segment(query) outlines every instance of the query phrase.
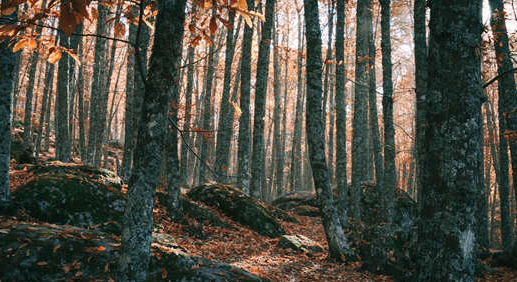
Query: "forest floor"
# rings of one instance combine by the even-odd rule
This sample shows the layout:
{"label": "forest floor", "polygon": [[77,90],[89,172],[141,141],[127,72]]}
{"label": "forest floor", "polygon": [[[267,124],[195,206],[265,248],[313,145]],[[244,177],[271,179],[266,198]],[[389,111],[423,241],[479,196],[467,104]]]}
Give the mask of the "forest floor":
{"label": "forest floor", "polygon": [[[328,251],[325,237],[320,218],[300,216],[290,213],[300,223],[281,222],[288,234],[301,234],[319,243],[324,251],[320,253],[306,254],[277,247],[280,238],[270,238],[262,236],[238,224],[215,209],[207,207],[225,222],[230,224],[234,229],[216,227],[206,224],[199,224],[194,220],[184,217],[185,224],[177,224],[168,217],[166,208],[158,204],[154,208],[155,229],[168,233],[176,238],[178,245],[188,250],[191,254],[226,263],[242,268],[258,276],[266,278],[272,281],[345,281],[356,282],[393,281],[390,276],[372,274],[368,272],[361,271],[361,261],[348,264],[336,262],[328,258]],[[478,278],[476,282],[517,282],[517,271],[506,268],[496,268],[494,273],[486,274],[484,278]],[[33,175],[25,168],[17,171],[14,167],[10,170],[11,189],[13,190],[30,180]]]}

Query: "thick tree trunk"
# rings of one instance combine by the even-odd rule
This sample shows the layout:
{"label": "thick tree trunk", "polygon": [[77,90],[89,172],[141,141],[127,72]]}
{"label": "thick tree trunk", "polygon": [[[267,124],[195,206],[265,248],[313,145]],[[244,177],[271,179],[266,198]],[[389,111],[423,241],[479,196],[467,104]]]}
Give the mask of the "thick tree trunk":
{"label": "thick tree trunk", "polygon": [[426,0],[414,0],[414,7],[413,17],[414,27],[415,73],[416,115],[416,138],[415,142],[416,152],[416,165],[417,201],[420,202],[423,173],[424,148],[425,132],[425,118],[426,114],[425,111],[428,73],[427,66],[427,57],[428,49],[427,45],[426,18]]}
{"label": "thick tree trunk", "polygon": [[514,187],[517,180],[517,141],[514,137],[517,133],[517,116],[515,112],[517,109],[516,87],[514,74],[511,72],[504,75],[503,74],[512,70],[513,66],[511,59],[503,3],[501,0],[489,0],[491,11],[491,25],[494,38],[494,45],[496,54],[498,70],[498,74],[502,75],[498,82],[499,102],[498,101],[499,117],[500,157],[499,162],[501,167],[500,171],[503,183],[499,187],[501,219],[501,226],[504,251],[510,251],[513,243],[513,222],[512,217],[509,212],[511,202],[509,202],[508,169],[508,145],[510,149],[513,179],[512,183]]}
{"label": "thick tree trunk", "polygon": [[[0,44],[0,207],[8,207],[11,201],[9,179],[10,150],[11,134],[11,94],[13,86],[13,77],[15,70],[14,68],[16,59],[14,54],[9,46],[9,40],[3,40]],[[17,10],[10,15],[0,15],[0,25],[11,24],[16,24],[18,11]],[[2,0],[0,4],[4,5],[10,1]]]}
{"label": "thick tree trunk", "polygon": [[150,250],[153,219],[153,204],[155,189],[158,183],[158,177],[161,160],[162,147],[167,135],[166,123],[168,114],[169,95],[173,81],[181,59],[181,49],[185,8],[185,0],[165,0],[159,2],[155,29],[154,44],[150,61],[149,74],[145,86],[144,101],[141,114],[141,119],[134,159],[134,166],[130,179],[121,238],[121,253],[119,267],[119,281],[146,281],[150,255]]}
{"label": "thick tree trunk", "polygon": [[263,174],[264,150],[263,146],[264,142],[264,128],[265,106],[269,73],[269,66],[270,48],[274,14],[275,0],[266,0],[265,17],[266,20],[262,28],[262,34],[259,46],[259,53],[257,63],[257,74],[255,88],[255,104],[253,137],[252,162],[251,172],[250,193],[253,197],[259,199],[262,193],[262,180]]}
{"label": "thick tree trunk", "polygon": [[348,202],[347,199],[347,163],[346,140],[346,101],[345,82],[344,43],[345,21],[345,0],[337,0],[337,6],[336,11],[337,15],[336,32],[336,60],[338,63],[336,67],[336,151],[336,180],[338,196],[337,204],[339,217],[342,225],[346,225],[348,220],[347,215]]}
{"label": "thick tree trunk", "polygon": [[367,180],[367,161],[368,157],[367,138],[367,132],[368,126],[366,126],[368,117],[367,98],[369,94],[369,71],[368,67],[371,63],[368,58],[369,54],[369,40],[368,36],[371,25],[371,14],[370,12],[371,4],[370,0],[358,0],[356,17],[357,21],[356,42],[356,58],[355,77],[357,84],[355,85],[354,110],[352,125],[353,129],[352,148],[352,187],[351,191],[352,211],[353,217],[360,221],[361,217],[360,205],[361,197],[361,182]]}
{"label": "thick tree trunk", "polygon": [[481,13],[482,1],[471,1],[463,0],[451,1],[435,0],[431,2],[431,12],[428,75],[433,80],[428,82],[427,87],[426,110],[424,177],[421,189],[421,212],[418,227],[418,252],[416,277],[412,280],[421,282],[434,281],[475,282],[476,244],[476,211],[479,192],[483,185],[483,150],[481,108],[483,96],[481,85],[481,77],[479,49],[483,27]]}
{"label": "thick tree trunk", "polygon": [[304,0],[307,46],[307,103],[306,118],[307,122],[306,129],[309,148],[309,155],[317,194],[321,204],[322,220],[329,248],[329,253],[330,257],[340,260],[345,256],[349,257],[354,254],[348,244],[346,236],[342,228],[333,199],[325,157],[324,140],[325,140],[323,126],[321,118],[322,79],[321,33],[320,29],[318,11],[318,4],[316,0]]}
{"label": "thick tree trunk", "polygon": [[396,186],[395,145],[395,133],[393,121],[393,91],[392,72],[391,49],[390,20],[391,12],[390,10],[391,0],[381,0],[381,19],[382,39],[381,43],[382,53],[383,85],[383,102],[384,134],[384,174],[383,189],[385,197],[385,202],[383,206],[389,222],[392,222],[394,193]]}

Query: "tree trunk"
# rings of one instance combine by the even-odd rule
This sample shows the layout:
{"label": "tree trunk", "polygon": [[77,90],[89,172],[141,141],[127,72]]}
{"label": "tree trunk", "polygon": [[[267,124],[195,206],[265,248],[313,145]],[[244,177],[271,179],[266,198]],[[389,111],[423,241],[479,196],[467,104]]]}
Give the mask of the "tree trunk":
{"label": "tree trunk", "polygon": [[195,50],[191,45],[187,49],[187,84],[185,90],[185,97],[184,114],[183,119],[184,123],[183,127],[185,140],[181,139],[181,149],[180,178],[180,183],[188,185],[188,166],[187,168],[189,153],[187,146],[189,145],[185,141],[191,140],[190,128],[191,118],[191,108],[193,104],[193,100],[194,92],[193,94],[194,72],[194,64]]}
{"label": "tree trunk", "polygon": [[347,163],[346,140],[346,101],[345,82],[344,43],[345,21],[345,0],[337,0],[337,6],[336,11],[337,15],[336,32],[336,60],[338,63],[336,67],[336,151],[336,180],[338,196],[337,204],[339,217],[342,225],[345,226],[347,223],[347,210],[348,204],[347,197]]}
{"label": "tree trunk", "polygon": [[[225,183],[228,181],[227,177],[228,173],[230,145],[233,121],[233,111],[230,105],[231,76],[232,77],[231,71],[234,53],[234,43],[233,39],[234,33],[233,34],[234,28],[227,31],[225,57],[224,77],[223,84],[223,91],[220,106],[219,118],[217,130],[216,158],[215,165],[215,169],[218,176],[218,182]],[[233,27],[236,25],[234,23],[235,15],[234,11],[228,11],[229,15],[229,25]]]}
{"label": "tree trunk", "polygon": [[426,113],[424,177],[420,193],[422,201],[420,219],[418,226],[418,246],[417,271],[414,281],[440,281],[471,282],[475,281],[476,245],[476,211],[479,192],[483,185],[483,151],[481,105],[483,97],[481,86],[481,76],[479,50],[483,28],[481,13],[482,1],[472,1],[462,0],[452,1],[436,0],[431,3],[431,11],[429,53],[429,77],[433,79],[427,85],[429,94],[426,100]]}
{"label": "tree trunk", "polygon": [[38,159],[40,154],[41,148],[41,142],[43,134],[43,127],[44,123],[49,124],[46,118],[46,114],[49,106],[48,102],[51,95],[51,84],[53,81],[53,76],[55,65],[53,64],[47,64],[45,71],[45,77],[43,93],[41,113],[40,115],[38,133],[36,141],[35,158]]}
{"label": "tree trunk", "polygon": [[141,119],[134,159],[134,165],[129,184],[121,240],[121,252],[119,266],[119,281],[146,281],[150,255],[150,250],[153,219],[153,205],[155,190],[158,183],[158,177],[161,160],[162,147],[167,135],[166,123],[168,112],[169,95],[173,81],[181,59],[181,49],[185,8],[185,0],[165,0],[159,2],[152,53],[150,60],[149,75],[145,84],[144,101],[141,114]]}
{"label": "tree trunk", "polygon": [[[375,174],[375,181],[378,188],[382,191],[384,191],[383,179],[384,180],[382,149],[380,141],[380,137],[378,121],[377,101],[376,80],[376,51],[375,40],[377,29],[377,22],[376,20],[375,31],[372,25],[372,20],[367,23],[370,24],[369,31],[369,52],[370,60],[368,65],[369,67],[369,85],[368,108],[369,113],[368,124],[370,135],[370,140],[372,153],[374,162]],[[371,17],[371,11],[370,13],[370,19]]]}
{"label": "tree trunk", "polygon": [[[141,68],[136,65],[137,62],[134,50],[129,50],[127,59],[126,94],[125,117],[125,123],[124,128],[125,132],[123,157],[121,175],[123,179],[129,179],[131,170],[133,163],[134,149],[136,144],[143,98],[142,94],[145,90],[144,83],[141,77],[146,77],[147,73],[147,50],[150,43],[150,30],[142,24],[140,32],[138,51],[139,49]],[[136,42],[138,28],[133,24],[129,24],[129,41]],[[133,16],[138,16],[136,9],[132,9]],[[146,71],[141,75],[140,70]]]}
{"label": "tree trunk", "polygon": [[[87,153],[88,163],[91,165],[100,165],[99,155],[97,152],[99,142],[98,141],[98,133],[101,128],[101,115],[106,115],[102,111],[103,98],[105,89],[106,71],[106,40],[97,36],[95,39],[95,49],[94,54],[95,62],[93,68],[93,75],[91,88],[90,111],[90,117],[88,149]],[[106,34],[107,28],[106,20],[109,9],[108,7],[98,4],[98,11],[99,15],[97,19],[96,29],[95,34]]]}
{"label": "tree trunk", "polygon": [[517,116],[515,112],[517,109],[517,98],[514,96],[517,91],[513,72],[505,74],[513,69],[513,64],[511,60],[503,3],[501,0],[489,0],[491,11],[491,24],[497,61],[498,73],[501,77],[498,82],[499,101],[498,104],[499,114],[500,158],[499,160],[501,168],[500,172],[502,177],[506,178],[506,182],[503,181],[503,185],[499,185],[499,189],[501,213],[501,227],[503,243],[503,247],[506,252],[511,250],[513,242],[513,222],[512,217],[509,212],[510,207],[509,197],[508,174],[508,156],[507,151],[509,145],[511,156],[513,183],[514,187],[517,180],[517,141],[515,137],[517,133]]}
{"label": "tree trunk", "polygon": [[[211,173],[209,169],[209,150],[213,145],[213,138],[208,138],[213,136],[211,130],[210,123],[212,115],[212,94],[213,90],[215,66],[217,66],[219,56],[215,53],[216,51],[213,45],[209,49],[208,66],[206,75],[206,79],[204,87],[204,96],[202,118],[202,129],[208,132],[202,135],[202,143],[200,155],[201,162],[203,162],[200,167],[199,176],[199,182],[209,182]],[[218,35],[216,42],[220,42]]]}
{"label": "tree trunk", "polygon": [[[11,94],[13,87],[13,77],[15,70],[14,68],[16,59],[15,55],[9,47],[9,40],[3,40],[0,44],[0,128],[0,207],[7,207],[11,202],[9,179],[10,149],[11,135]],[[17,9],[10,15],[0,15],[0,25],[9,24],[16,24],[18,11]],[[5,5],[9,2],[6,0],[2,0],[0,4]]]}
{"label": "tree trunk", "polygon": [[[251,126],[250,113],[251,73],[251,54],[253,38],[253,29],[246,24],[244,31],[243,39],[242,43],[241,72],[240,97],[240,108],[242,112],[239,119],[238,159],[239,165],[239,186],[242,191],[249,194],[250,178],[249,162],[250,160],[251,135],[250,130]],[[247,0],[248,10],[254,10],[254,0]]]}
{"label": "tree trunk", "polygon": [[266,0],[265,17],[266,20],[263,25],[261,38],[259,46],[259,53],[257,63],[257,74],[255,88],[255,106],[253,132],[253,140],[251,176],[250,189],[250,193],[254,198],[259,199],[262,193],[262,184],[261,182],[263,174],[262,170],[264,159],[264,150],[263,146],[264,142],[264,128],[265,106],[269,73],[269,64],[271,36],[274,18],[275,0]]}
{"label": "tree trunk", "polygon": [[390,8],[391,0],[381,0],[381,19],[382,39],[381,43],[382,53],[383,85],[383,100],[384,138],[384,174],[383,189],[385,197],[385,202],[383,206],[389,222],[392,222],[393,210],[394,193],[396,186],[395,145],[395,133],[393,121],[393,91],[392,72],[391,49],[391,37],[390,33],[391,29],[390,19],[391,13]]}
{"label": "tree trunk", "polygon": [[[55,143],[56,159],[63,162],[71,162],[71,151],[68,110],[68,96],[69,92],[68,85],[68,78],[69,72],[67,58],[63,57],[59,62],[58,69],[56,103],[55,107],[56,109],[55,114],[56,130],[56,139]],[[60,47],[69,48],[69,38],[60,30],[59,35]]]}
{"label": "tree trunk", "polygon": [[428,49],[427,45],[426,18],[426,0],[414,0],[414,11],[413,15],[414,29],[415,71],[416,116],[416,138],[415,142],[416,156],[415,155],[416,163],[417,202],[420,202],[422,196],[420,192],[422,186],[424,161],[425,119],[426,114],[425,111],[428,74],[427,57]]}
{"label": "tree trunk", "polygon": [[369,92],[369,73],[368,66],[370,62],[368,58],[369,54],[369,40],[368,36],[371,25],[371,14],[369,11],[371,7],[371,0],[358,0],[357,7],[356,58],[355,77],[357,83],[355,86],[354,111],[352,125],[353,129],[352,148],[352,188],[351,192],[352,210],[353,217],[360,221],[361,217],[360,205],[361,197],[361,182],[367,180],[367,161],[368,157],[367,138],[367,131],[368,127],[365,125],[368,118],[367,99]]}
{"label": "tree trunk", "polygon": [[348,244],[346,236],[343,230],[334,204],[325,157],[324,140],[325,140],[323,126],[321,118],[322,76],[321,34],[319,22],[318,9],[318,1],[314,0],[304,0],[307,44],[307,92],[306,129],[309,148],[309,154],[317,195],[320,201],[322,214],[322,220],[329,248],[329,253],[330,257],[340,260],[345,256],[350,257],[354,254]]}

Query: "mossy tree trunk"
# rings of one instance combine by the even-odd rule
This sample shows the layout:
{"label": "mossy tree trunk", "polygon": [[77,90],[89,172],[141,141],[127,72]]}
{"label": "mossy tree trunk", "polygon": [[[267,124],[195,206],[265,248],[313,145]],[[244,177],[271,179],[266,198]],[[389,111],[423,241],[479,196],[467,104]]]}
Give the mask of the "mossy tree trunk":
{"label": "mossy tree trunk", "polygon": [[483,29],[481,13],[482,1],[469,1],[465,0],[449,1],[436,0],[431,2],[430,40],[429,45],[428,74],[431,79],[427,85],[425,142],[424,177],[421,189],[421,209],[418,227],[418,252],[416,277],[412,280],[422,282],[433,281],[475,282],[476,244],[476,211],[479,192],[483,185],[483,144],[481,110],[483,95],[481,87],[481,64],[479,51]]}
{"label": "mossy tree trunk", "polygon": [[329,253],[330,257],[340,260],[344,257],[351,257],[353,253],[349,245],[345,234],[343,231],[334,202],[330,185],[330,180],[326,161],[324,144],[325,140],[324,131],[321,115],[322,83],[322,65],[321,42],[321,34],[318,11],[318,0],[304,0],[304,16],[306,25],[307,51],[307,66],[306,77],[307,91],[306,128],[310,162],[317,194],[320,201],[322,216],[322,220],[329,248]]}
{"label": "mossy tree trunk", "polygon": [[[11,94],[13,86],[13,76],[16,70],[14,69],[16,59],[15,55],[12,51],[7,40],[0,42],[0,87],[0,206],[7,206],[10,202],[9,170],[10,158],[11,124]],[[0,25],[9,24],[16,24],[18,11],[16,8],[16,11],[10,15],[0,15]],[[5,5],[10,1],[2,0],[0,4]]]}
{"label": "mossy tree trunk", "polygon": [[150,60],[149,74],[145,84],[144,101],[142,109],[137,142],[134,158],[134,167],[131,175],[127,197],[127,205],[125,210],[121,240],[121,253],[119,265],[119,281],[146,281],[150,255],[151,236],[153,221],[153,205],[155,190],[158,182],[163,144],[167,135],[166,121],[168,114],[169,95],[173,81],[181,59],[181,48],[185,15],[185,0],[165,0],[159,2],[152,53]]}

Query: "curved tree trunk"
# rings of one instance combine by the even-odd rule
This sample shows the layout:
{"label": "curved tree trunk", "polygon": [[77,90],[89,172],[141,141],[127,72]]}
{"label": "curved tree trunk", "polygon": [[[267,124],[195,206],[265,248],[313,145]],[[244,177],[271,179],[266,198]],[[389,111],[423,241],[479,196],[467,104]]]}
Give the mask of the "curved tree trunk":
{"label": "curved tree trunk", "polygon": [[317,194],[321,204],[322,220],[328,243],[330,257],[340,260],[345,256],[352,257],[353,253],[347,241],[346,235],[343,231],[335,206],[330,185],[330,180],[325,158],[324,140],[325,142],[324,131],[321,116],[322,80],[321,32],[319,26],[318,5],[317,0],[304,0],[307,46],[307,103],[306,118],[307,122],[306,129],[309,148],[309,155]]}

